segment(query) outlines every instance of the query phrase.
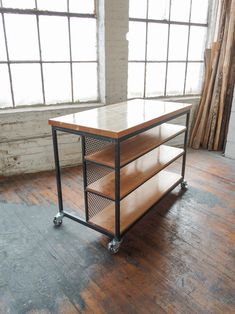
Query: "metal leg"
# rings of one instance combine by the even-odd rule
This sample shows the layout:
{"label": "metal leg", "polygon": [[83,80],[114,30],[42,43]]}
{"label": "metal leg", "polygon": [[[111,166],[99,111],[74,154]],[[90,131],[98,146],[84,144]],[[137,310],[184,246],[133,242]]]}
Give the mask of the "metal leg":
{"label": "metal leg", "polygon": [[182,169],[181,173],[182,177],[181,188],[183,189],[187,189],[187,181],[184,180],[185,174],[186,159],[187,143],[188,134],[189,124],[190,112],[188,112],[186,116],[186,129],[184,139],[184,151],[182,165]]}
{"label": "metal leg", "polygon": [[83,172],[83,176],[84,192],[84,196],[85,212],[85,216],[87,222],[89,220],[88,203],[88,198],[86,189],[87,187],[87,168],[85,159],[86,149],[85,136],[81,136],[82,142],[82,158]]}
{"label": "metal leg", "polygon": [[57,192],[59,208],[59,213],[54,217],[53,221],[56,226],[60,226],[62,223],[62,219],[64,215],[63,212],[63,201],[62,196],[61,179],[60,166],[59,161],[58,144],[57,137],[57,133],[56,129],[52,127],[52,135],[54,152],[55,168],[56,174]]}
{"label": "metal leg", "polygon": [[108,250],[112,253],[117,253],[119,249],[121,242],[122,242],[120,234],[120,142],[117,140],[115,144],[115,236],[112,240],[108,245]]}
{"label": "metal leg", "polygon": [[117,240],[120,240],[120,143],[118,140],[115,145],[115,236]]}

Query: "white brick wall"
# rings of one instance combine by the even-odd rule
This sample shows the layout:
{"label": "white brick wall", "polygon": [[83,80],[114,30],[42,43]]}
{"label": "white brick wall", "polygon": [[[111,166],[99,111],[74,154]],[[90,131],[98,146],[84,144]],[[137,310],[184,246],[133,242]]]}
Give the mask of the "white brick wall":
{"label": "white brick wall", "polygon": [[[47,108],[47,110],[37,110],[31,111],[22,109],[20,112],[11,110],[6,112],[0,111],[0,175],[9,175],[53,169],[54,165],[51,131],[48,125],[48,119],[55,116],[67,114],[81,110],[88,109],[89,107],[83,108],[75,106],[71,108],[65,108],[59,107],[59,109]],[[129,2],[125,0],[115,1],[117,0],[98,0],[98,24],[99,86],[101,102],[105,104],[110,104],[126,100],[127,94],[127,79],[128,43],[126,39],[126,34],[128,31],[128,10]],[[81,150],[78,137],[71,135],[61,134],[58,140],[61,147],[61,166],[75,165],[81,162]]]}
{"label": "white brick wall", "polygon": [[128,21],[129,1],[123,0],[118,1],[114,0],[104,1],[106,0],[99,0],[98,13],[98,32],[99,36],[98,40],[99,62],[99,67],[100,71],[99,75],[100,83],[100,91],[101,103],[110,104],[125,101],[127,97],[128,58],[128,42],[126,39],[126,35],[128,32]]}
{"label": "white brick wall", "polygon": [[[64,107],[65,106],[40,108],[32,110],[30,108],[18,110],[10,110],[0,111],[0,175],[9,175],[47,170],[54,168],[53,149],[52,144],[51,131],[48,125],[48,119],[54,117],[84,110],[101,104],[83,105]],[[99,84],[101,103],[109,104],[127,100],[128,53],[128,43],[126,39],[126,34],[128,31],[128,11],[129,1],[123,0],[99,0],[97,9],[98,13],[98,38],[99,72]],[[68,166],[75,165],[81,162],[81,149],[78,137],[61,133],[58,140],[61,149],[60,154],[61,166]],[[172,142],[177,146],[182,142],[182,138],[178,138]]]}
{"label": "white brick wall", "polygon": [[235,92],[234,90],[233,98],[232,109],[229,123],[229,127],[227,139],[225,154],[225,156],[231,158],[235,159]]}
{"label": "white brick wall", "polygon": [[[9,175],[54,169],[54,165],[53,148],[52,143],[51,128],[48,124],[48,119],[54,117],[63,115],[91,108],[99,104],[93,104],[92,105],[80,106],[60,107],[56,109],[48,107],[44,108],[36,108],[32,111],[27,109],[5,111],[0,111],[0,175]],[[80,139],[78,136],[62,133],[58,133],[58,140],[60,151],[60,161],[62,166],[75,165],[81,163],[81,152]]]}

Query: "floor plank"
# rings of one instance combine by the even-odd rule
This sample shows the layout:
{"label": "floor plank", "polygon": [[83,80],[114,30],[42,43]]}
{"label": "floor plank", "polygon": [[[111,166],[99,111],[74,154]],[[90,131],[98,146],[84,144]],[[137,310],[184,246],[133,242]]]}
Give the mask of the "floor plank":
{"label": "floor plank", "polygon": [[[106,237],[66,219],[60,229],[53,228],[51,220],[57,209],[57,197],[54,171],[4,178],[0,177],[0,209],[1,213],[0,246],[0,313],[147,313],[235,313],[235,162],[225,158],[218,153],[190,150],[187,159],[186,177],[190,188],[185,192],[177,188],[164,199],[127,233],[118,255],[112,256],[106,251],[107,241]],[[84,214],[83,185],[81,167],[62,169],[62,184],[65,207]],[[181,163],[179,159],[172,167],[172,171],[179,172]],[[3,208],[9,208],[7,213]]]}

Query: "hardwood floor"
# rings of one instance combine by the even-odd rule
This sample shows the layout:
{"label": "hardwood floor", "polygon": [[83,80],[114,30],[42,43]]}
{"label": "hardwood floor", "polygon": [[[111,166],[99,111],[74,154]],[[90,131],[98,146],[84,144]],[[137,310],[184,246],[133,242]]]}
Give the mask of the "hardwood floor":
{"label": "hardwood floor", "polygon": [[[65,274],[68,270],[66,264],[73,265],[73,269],[69,271],[76,274],[75,283],[71,278],[68,282],[70,293],[52,310],[45,301],[43,308],[32,305],[30,313],[151,313],[235,313],[235,172],[235,161],[223,157],[217,153],[190,150],[187,159],[186,178],[190,188],[185,192],[177,188],[165,198],[128,232],[117,255],[113,256],[106,251],[107,238],[89,229],[82,227],[78,229],[76,236],[70,243],[61,242],[60,250],[66,253],[68,258],[64,261],[59,253],[55,263],[60,263],[61,273]],[[0,204],[39,205],[51,206],[57,204],[56,186],[54,172],[45,172],[37,174],[30,174],[0,179]],[[65,207],[83,212],[83,187],[81,167],[63,169],[62,176],[64,201]],[[76,224],[68,220],[64,220],[62,229],[55,230],[62,238],[69,224]],[[0,296],[0,313],[5,313],[7,299]],[[76,284],[80,285],[79,300],[74,301],[74,297]],[[55,294],[65,289],[58,279]],[[181,165],[179,160],[173,165],[172,170],[177,171]],[[77,238],[81,239],[82,247],[76,248]],[[76,267],[82,267],[83,271],[77,275]],[[0,256],[1,254],[1,230],[0,232]],[[45,286],[50,287],[45,277]],[[45,269],[50,269],[51,265],[45,265]],[[17,305],[17,297],[11,292],[15,300]],[[28,276],[34,276],[34,272],[30,272]]]}

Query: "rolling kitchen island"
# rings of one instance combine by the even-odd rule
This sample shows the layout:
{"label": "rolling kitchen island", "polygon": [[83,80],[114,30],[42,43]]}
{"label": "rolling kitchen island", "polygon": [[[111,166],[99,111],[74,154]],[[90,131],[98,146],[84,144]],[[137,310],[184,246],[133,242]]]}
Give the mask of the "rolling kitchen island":
{"label": "rolling kitchen island", "polygon": [[[149,209],[164,197],[170,191],[180,184],[182,188],[186,188],[186,181],[184,180],[186,155],[187,138],[191,105],[181,103],[136,99],[112,105],[105,106],[77,113],[55,118],[49,120],[52,130],[56,174],[59,208],[59,212],[54,218],[54,225],[60,226],[64,217],[70,218],[111,238],[107,248],[113,253],[118,252],[123,236],[133,225],[147,213]],[[84,187],[85,217],[82,218],[63,209],[63,204],[57,136],[57,131],[72,133],[81,136]],[[163,144],[184,132],[184,139],[183,148],[173,147]],[[177,174],[167,170],[168,166],[182,156],[182,168],[181,173]],[[183,115],[186,117],[184,126],[170,123],[171,120]]]}

